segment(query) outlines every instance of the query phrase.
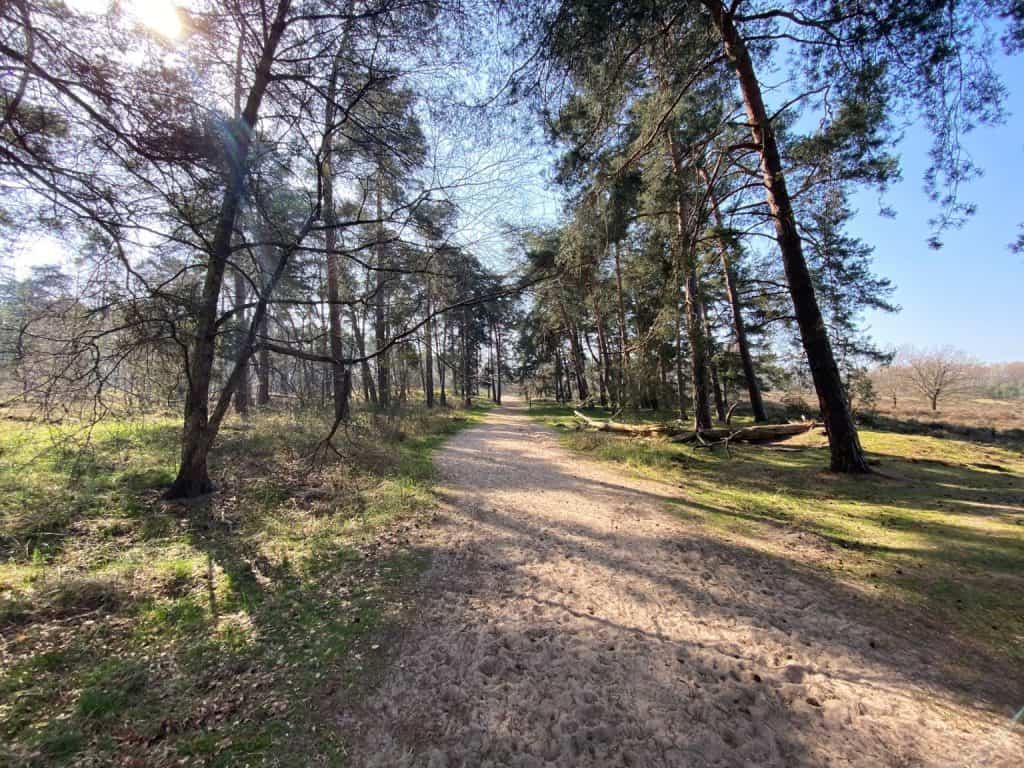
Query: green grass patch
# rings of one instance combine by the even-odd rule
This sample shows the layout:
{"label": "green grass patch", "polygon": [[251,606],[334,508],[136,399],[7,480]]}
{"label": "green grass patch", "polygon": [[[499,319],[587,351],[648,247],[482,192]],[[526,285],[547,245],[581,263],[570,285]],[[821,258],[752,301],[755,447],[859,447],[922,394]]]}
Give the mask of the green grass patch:
{"label": "green grass patch", "polygon": [[484,417],[486,406],[465,410],[415,408],[385,415],[361,411],[334,445],[339,454],[316,449],[329,424],[323,415],[267,413],[226,425],[210,468],[219,492],[195,504],[171,505],[158,498],[177,470],[179,423],[165,419],[102,424],[89,431],[29,424],[5,424],[0,436],[0,627],[9,651],[0,675],[0,735],[6,759],[44,767],[78,761],[110,765],[127,752],[151,765],[257,765],[341,763],[346,745],[331,719],[349,696],[359,696],[378,672],[383,652],[377,647],[405,608],[403,589],[427,564],[429,555],[394,544],[374,545],[382,530],[434,505],[432,453],[449,436]]}

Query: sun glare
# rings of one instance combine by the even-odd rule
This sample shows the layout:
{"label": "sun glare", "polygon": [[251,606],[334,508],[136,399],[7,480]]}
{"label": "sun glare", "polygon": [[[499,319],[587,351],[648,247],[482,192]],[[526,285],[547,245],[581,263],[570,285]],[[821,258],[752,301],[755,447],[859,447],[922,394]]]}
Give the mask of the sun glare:
{"label": "sun glare", "polygon": [[132,10],[139,20],[147,27],[161,35],[168,38],[175,38],[181,35],[182,29],[180,16],[176,5],[168,0],[135,0],[132,4]]}

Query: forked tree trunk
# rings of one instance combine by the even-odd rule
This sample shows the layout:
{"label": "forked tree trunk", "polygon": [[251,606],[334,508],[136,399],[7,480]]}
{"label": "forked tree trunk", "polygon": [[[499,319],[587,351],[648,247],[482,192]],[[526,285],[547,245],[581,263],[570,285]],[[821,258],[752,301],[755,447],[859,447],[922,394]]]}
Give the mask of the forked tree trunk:
{"label": "forked tree trunk", "polygon": [[[611,362],[607,342],[603,316],[600,311],[598,298],[595,293],[592,299],[597,329],[599,354],[604,386],[608,390],[613,408],[617,406],[618,400],[615,387],[612,380],[611,371]],[[602,396],[602,406],[606,404],[603,394]]]}
{"label": "forked tree trunk", "polygon": [[722,37],[725,52],[737,75],[754,142],[759,148],[766,199],[774,220],[778,242],[797,321],[829,439],[832,471],[866,474],[870,472],[844,391],[805,258],[783,172],[779,150],[749,52],[730,15],[719,0],[702,0]]}
{"label": "forked tree trunk", "polygon": [[180,466],[177,476],[165,495],[168,499],[194,497],[213,491],[206,460],[220,423],[209,423],[210,386],[218,333],[217,310],[225,271],[231,252],[231,242],[242,197],[252,137],[261,105],[271,78],[272,63],[285,28],[291,0],[279,0],[274,19],[269,29],[235,137],[233,165],[220,204],[201,295],[196,314],[195,336],[190,346],[189,382],[186,397]]}

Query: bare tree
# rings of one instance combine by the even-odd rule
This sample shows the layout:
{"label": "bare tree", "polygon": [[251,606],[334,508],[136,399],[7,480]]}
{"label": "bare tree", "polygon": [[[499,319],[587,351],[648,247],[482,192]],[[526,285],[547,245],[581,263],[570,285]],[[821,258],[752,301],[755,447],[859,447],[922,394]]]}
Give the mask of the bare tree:
{"label": "bare tree", "polygon": [[900,357],[903,363],[903,373],[907,384],[929,400],[932,411],[937,411],[939,398],[956,393],[963,392],[972,381],[975,361],[962,351],[949,347],[920,350],[909,348],[901,352]]}

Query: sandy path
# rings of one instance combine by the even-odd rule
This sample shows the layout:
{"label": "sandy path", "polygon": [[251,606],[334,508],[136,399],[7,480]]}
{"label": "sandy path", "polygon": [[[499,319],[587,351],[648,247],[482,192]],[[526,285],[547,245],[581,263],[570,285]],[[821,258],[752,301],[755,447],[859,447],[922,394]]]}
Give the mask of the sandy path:
{"label": "sandy path", "polygon": [[469,768],[479,766],[1024,766],[1024,744],[1003,719],[960,703],[930,675],[928,660],[881,629],[864,624],[854,598],[833,591],[826,581],[799,574],[784,560],[750,551],[662,511],[681,489],[626,477],[561,449],[554,434],[530,422],[522,409],[504,408],[492,413],[484,424],[454,437],[438,458],[448,503],[425,545],[435,549],[433,564],[421,587],[417,624],[404,635],[384,680],[361,715],[345,724],[356,741],[352,765]]}

